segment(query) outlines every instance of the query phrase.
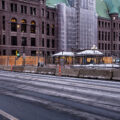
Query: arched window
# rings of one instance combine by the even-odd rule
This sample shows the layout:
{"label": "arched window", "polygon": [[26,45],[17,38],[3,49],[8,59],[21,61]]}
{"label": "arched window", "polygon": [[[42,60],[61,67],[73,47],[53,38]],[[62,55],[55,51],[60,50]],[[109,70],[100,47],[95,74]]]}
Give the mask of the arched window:
{"label": "arched window", "polygon": [[26,33],[27,31],[27,21],[24,19],[22,19],[21,22],[21,32],[22,32]]}
{"label": "arched window", "polygon": [[36,33],[36,23],[37,22],[33,21],[31,23],[31,33]]}
{"label": "arched window", "polygon": [[16,18],[12,18],[11,21],[11,31],[16,32],[17,32],[17,19]]}

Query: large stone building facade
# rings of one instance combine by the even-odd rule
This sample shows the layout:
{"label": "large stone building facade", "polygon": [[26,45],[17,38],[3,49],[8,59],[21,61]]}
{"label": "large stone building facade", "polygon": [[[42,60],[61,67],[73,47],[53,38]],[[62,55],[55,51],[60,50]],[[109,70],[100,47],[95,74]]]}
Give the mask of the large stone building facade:
{"label": "large stone building facade", "polygon": [[26,0],[15,0],[17,1],[11,0],[1,0],[0,3],[0,55],[16,55],[16,49],[21,55],[24,53],[29,56],[34,56],[38,54],[45,55],[49,56],[50,55],[55,53],[57,49],[57,32],[56,18],[57,20],[56,10],[55,8],[47,7],[46,4],[46,0],[32,0],[34,1]]}
{"label": "large stone building facade", "polygon": [[119,10],[120,6],[120,0],[96,0],[97,4],[96,2],[96,7],[98,15],[98,49],[104,53],[105,55],[110,56],[120,57],[120,8]]}

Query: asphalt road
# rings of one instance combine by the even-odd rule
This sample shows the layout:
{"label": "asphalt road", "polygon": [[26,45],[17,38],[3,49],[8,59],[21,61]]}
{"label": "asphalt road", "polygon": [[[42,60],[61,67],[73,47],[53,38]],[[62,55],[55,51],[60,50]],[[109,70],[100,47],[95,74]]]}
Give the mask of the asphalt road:
{"label": "asphalt road", "polygon": [[21,73],[10,72],[0,71],[0,109],[4,110],[21,120],[60,120],[114,120],[120,120],[120,82],[116,82],[100,80],[81,79],[75,78],[60,77],[44,75],[37,74]]}
{"label": "asphalt road", "polygon": [[[20,120],[80,120],[80,118],[73,116],[69,114],[62,113],[54,110],[51,110],[47,108],[37,104],[29,102],[29,101],[22,100],[18,98],[10,97],[11,96],[0,95],[0,109],[1,109],[8,113],[16,118],[18,118]],[[4,119],[6,118],[1,116],[0,119],[1,120],[7,120],[9,119]]]}

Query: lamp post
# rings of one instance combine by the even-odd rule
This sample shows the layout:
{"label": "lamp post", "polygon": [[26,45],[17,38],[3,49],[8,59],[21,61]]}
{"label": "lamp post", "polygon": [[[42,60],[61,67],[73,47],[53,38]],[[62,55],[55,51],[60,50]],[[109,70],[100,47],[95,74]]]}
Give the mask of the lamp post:
{"label": "lamp post", "polygon": [[38,56],[38,68],[40,65],[40,56],[41,58],[42,50],[41,52],[39,47],[37,52]]}
{"label": "lamp post", "polygon": [[[22,65],[25,66],[25,56],[26,58],[25,51],[26,42],[22,37],[22,41],[23,51],[23,61]],[[17,24],[17,29],[20,29],[20,24]],[[21,36],[23,36],[23,33],[25,32],[21,32]]]}
{"label": "lamp post", "polygon": [[[97,46],[95,45],[94,44],[91,48],[92,51],[93,49],[94,53],[95,55],[95,50],[97,50]],[[94,55],[93,57],[93,62],[94,60]],[[96,59],[97,59],[97,58],[96,57]]]}

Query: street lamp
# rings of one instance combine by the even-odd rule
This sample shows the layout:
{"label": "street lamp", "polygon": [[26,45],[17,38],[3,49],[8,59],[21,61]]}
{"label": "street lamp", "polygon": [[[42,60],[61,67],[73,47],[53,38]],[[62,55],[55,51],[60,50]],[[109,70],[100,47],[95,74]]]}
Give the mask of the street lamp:
{"label": "street lamp", "polygon": [[40,58],[42,54],[42,50],[41,52],[39,48],[37,52],[38,58],[38,66],[40,66]]}
{"label": "street lamp", "polygon": [[[91,48],[92,51],[93,49],[94,53],[93,58],[93,62],[95,62],[94,59],[95,54],[95,50],[97,50],[97,46],[95,45],[94,44]],[[97,59],[97,58],[96,57],[96,59]]]}

